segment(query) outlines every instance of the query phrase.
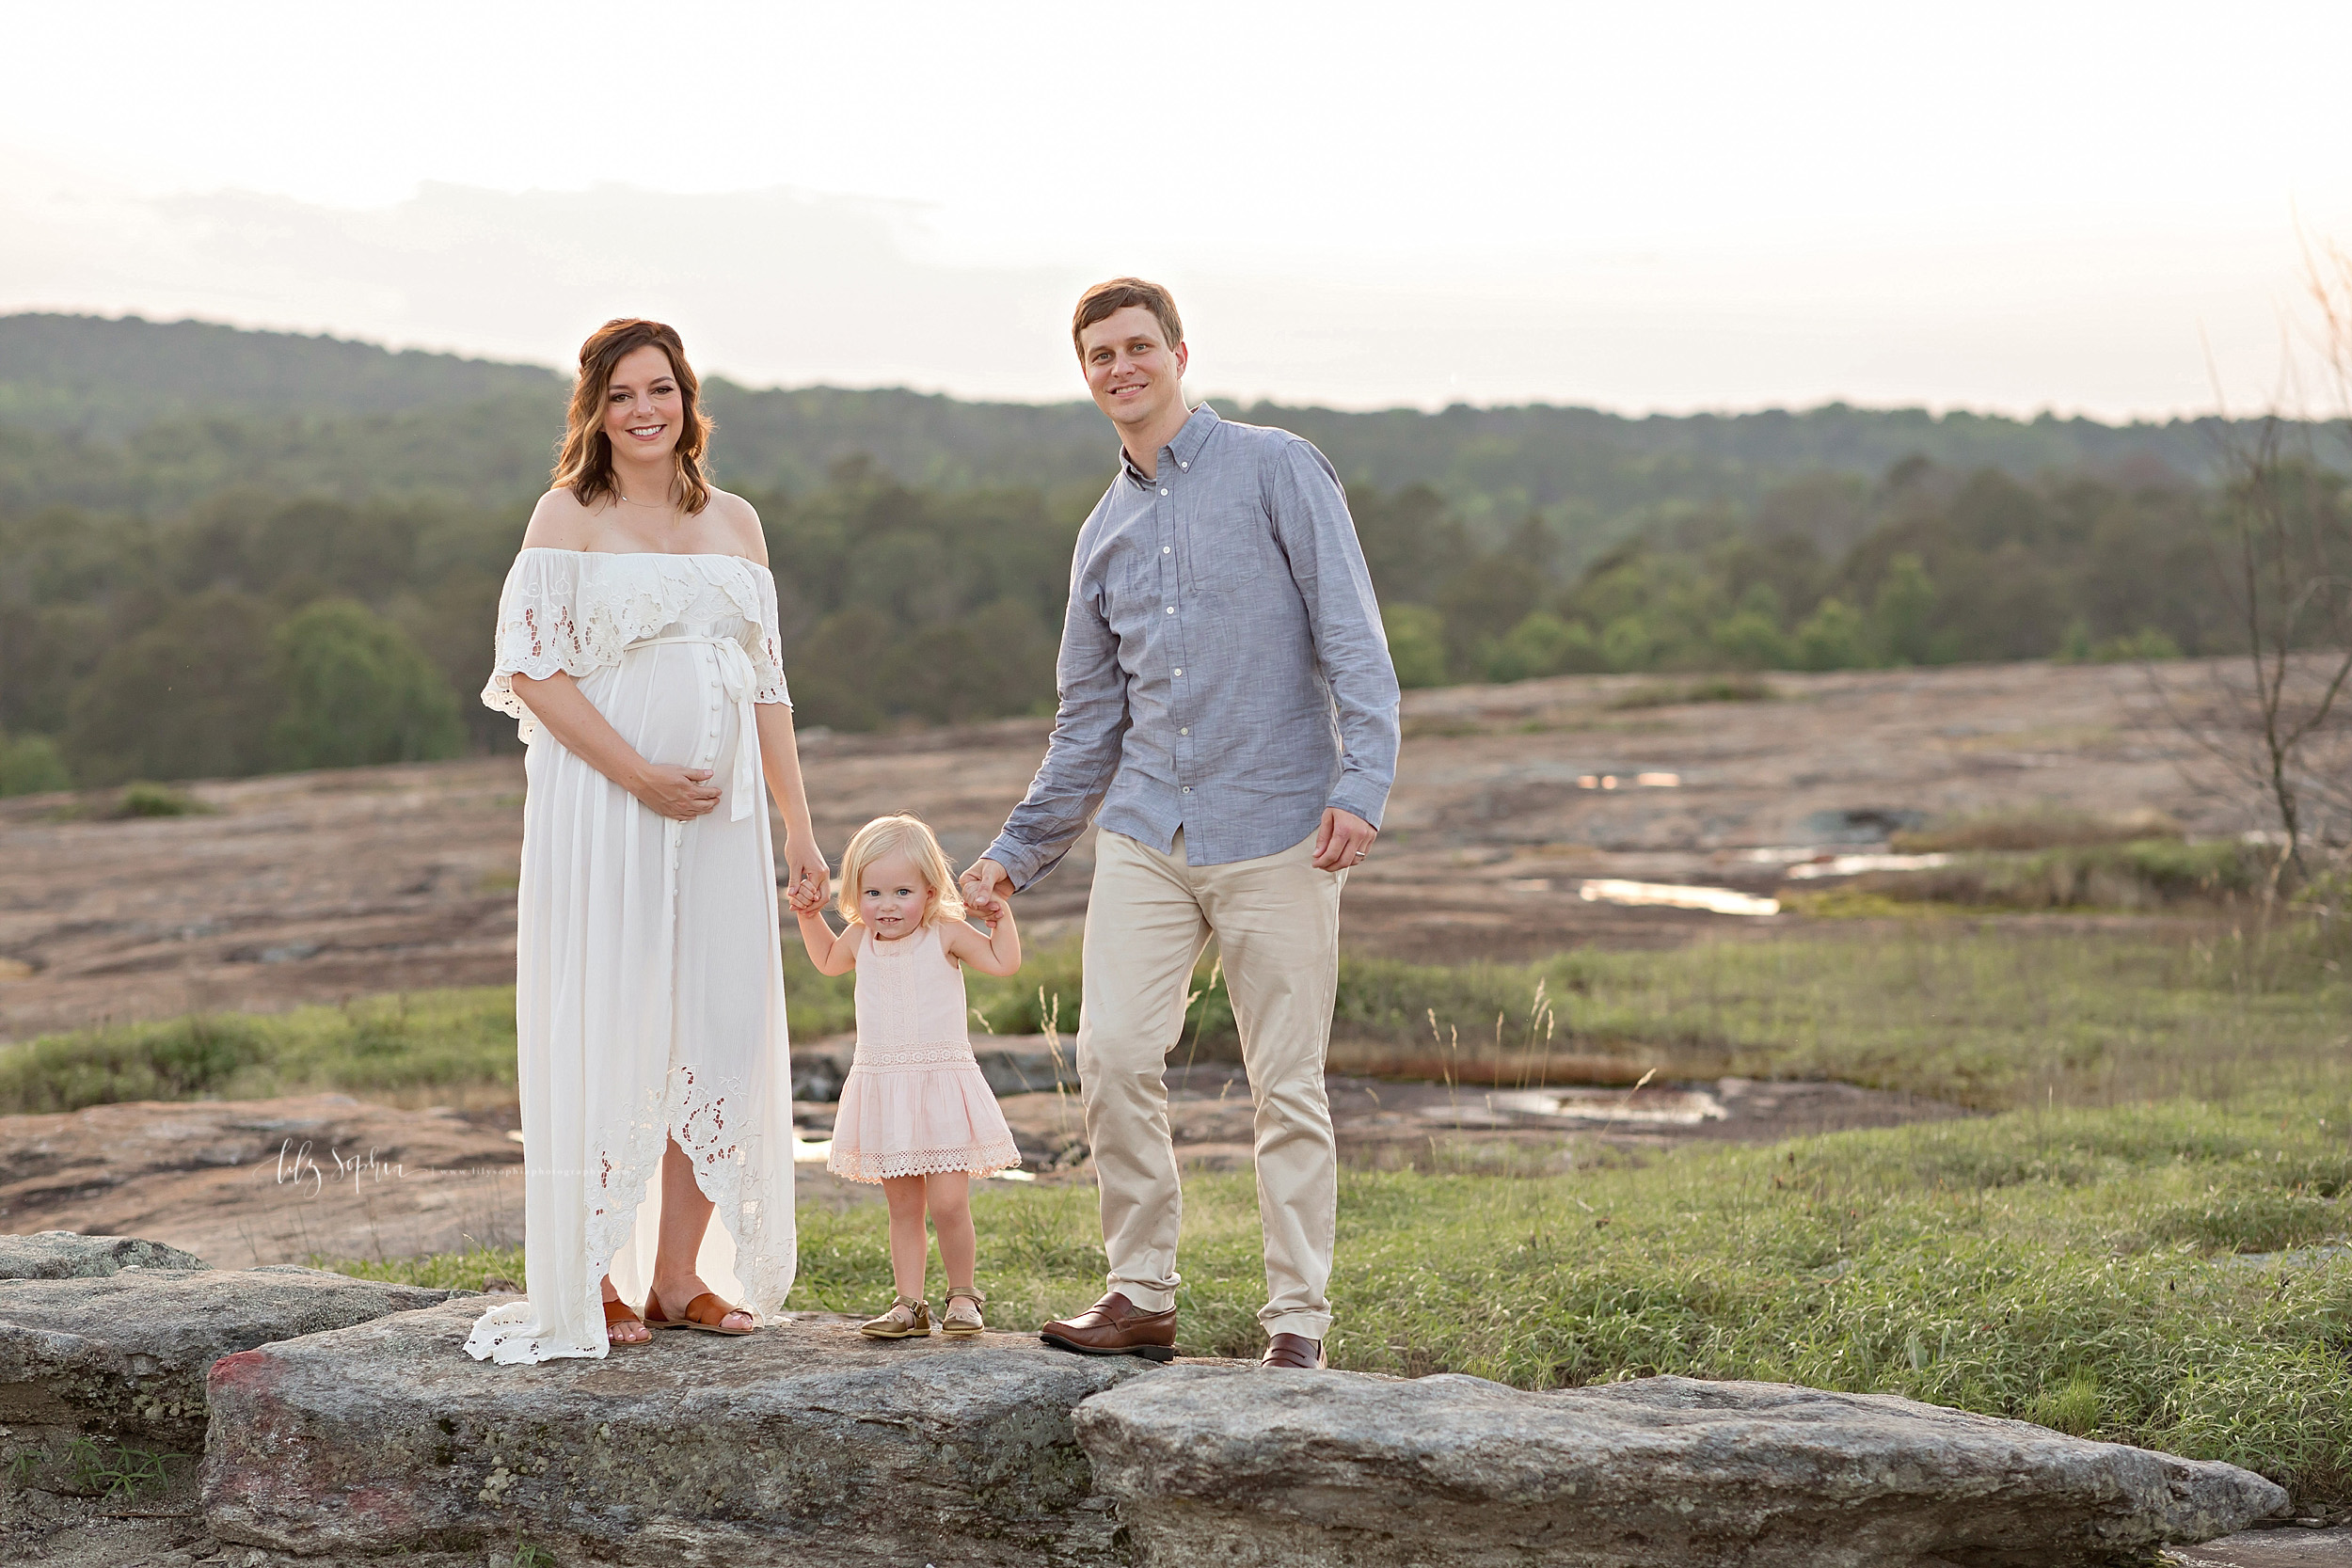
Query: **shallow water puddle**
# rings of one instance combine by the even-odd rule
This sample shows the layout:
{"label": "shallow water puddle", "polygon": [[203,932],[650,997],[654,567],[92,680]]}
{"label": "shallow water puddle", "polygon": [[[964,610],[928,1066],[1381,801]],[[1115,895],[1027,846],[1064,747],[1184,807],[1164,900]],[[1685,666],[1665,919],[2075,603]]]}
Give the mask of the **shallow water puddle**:
{"label": "shallow water puddle", "polygon": [[1458,1103],[1422,1105],[1418,1112],[1423,1118],[1464,1127],[1504,1127],[1557,1118],[1628,1125],[1687,1126],[1729,1118],[1727,1110],[1715,1095],[1699,1089],[1653,1089],[1548,1088],[1461,1094]]}
{"label": "shallow water puddle", "polygon": [[1696,885],[1650,883],[1607,879],[1582,880],[1579,894],[1585,901],[1606,901],[1616,905],[1667,907],[1755,917],[1776,915],[1781,911],[1778,899],[1740,893],[1730,889]]}
{"label": "shallow water puddle", "polygon": [[1936,868],[1951,863],[1953,857],[1947,853],[1937,852],[1925,854],[1863,853],[1835,855],[1789,866],[1786,874],[1794,880],[1837,876],[1849,876],[1869,871],[1906,871]]}

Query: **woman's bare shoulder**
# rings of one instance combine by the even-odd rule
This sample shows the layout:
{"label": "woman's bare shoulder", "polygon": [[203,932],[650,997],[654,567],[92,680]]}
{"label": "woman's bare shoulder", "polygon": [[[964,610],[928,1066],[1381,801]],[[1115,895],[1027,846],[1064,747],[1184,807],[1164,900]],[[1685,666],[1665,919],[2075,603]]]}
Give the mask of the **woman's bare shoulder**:
{"label": "woman's bare shoulder", "polygon": [[534,507],[521,545],[526,548],[583,549],[590,542],[593,514],[568,488],[556,488],[544,493]]}
{"label": "woman's bare shoulder", "polygon": [[708,504],[709,514],[722,527],[734,552],[765,565],[769,562],[765,537],[756,510],[748,500],[731,493],[712,488]]}

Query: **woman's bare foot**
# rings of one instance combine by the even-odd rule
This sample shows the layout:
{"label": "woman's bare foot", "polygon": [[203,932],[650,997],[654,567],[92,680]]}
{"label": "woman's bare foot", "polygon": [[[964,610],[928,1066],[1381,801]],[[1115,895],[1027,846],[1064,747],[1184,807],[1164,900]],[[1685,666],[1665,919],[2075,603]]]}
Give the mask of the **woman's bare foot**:
{"label": "woman's bare foot", "polygon": [[[648,1309],[672,1319],[682,1318],[686,1307],[710,1288],[696,1275],[691,1273],[657,1279],[648,1299]],[[731,1330],[749,1331],[755,1327],[755,1318],[747,1311],[736,1309],[726,1313],[719,1326]]]}
{"label": "woman's bare foot", "polygon": [[[615,1344],[634,1344],[647,1342],[651,1337],[651,1330],[640,1318],[614,1323],[608,1321],[607,1335],[609,1342]],[[602,1299],[606,1302],[617,1302],[621,1299],[609,1275],[602,1282]]]}

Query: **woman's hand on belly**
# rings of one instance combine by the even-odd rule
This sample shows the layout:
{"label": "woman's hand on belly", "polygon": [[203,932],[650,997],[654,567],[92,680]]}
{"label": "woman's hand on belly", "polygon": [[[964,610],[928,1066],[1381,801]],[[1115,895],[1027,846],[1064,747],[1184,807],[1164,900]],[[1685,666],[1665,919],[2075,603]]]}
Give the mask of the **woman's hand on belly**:
{"label": "woman's hand on belly", "polygon": [[722,790],[712,780],[713,770],[645,762],[626,784],[631,794],[649,809],[669,819],[686,822],[709,813],[720,801]]}

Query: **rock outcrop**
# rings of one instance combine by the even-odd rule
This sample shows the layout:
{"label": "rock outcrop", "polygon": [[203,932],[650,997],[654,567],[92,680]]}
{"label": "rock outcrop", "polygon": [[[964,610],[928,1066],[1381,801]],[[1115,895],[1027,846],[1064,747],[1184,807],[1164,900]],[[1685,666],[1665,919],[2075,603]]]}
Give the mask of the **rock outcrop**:
{"label": "rock outcrop", "polygon": [[480,1298],[258,1348],[215,1367],[202,1495],[208,1525],[222,1541],[305,1554],[501,1549],[519,1541],[610,1565],[815,1561],[846,1568],[932,1562],[973,1568],[1115,1563],[1114,1524],[1071,1427],[1081,1401],[1147,1372],[1145,1362],[1055,1353],[1026,1334],[886,1343],[861,1339],[846,1321],[788,1322],[741,1339],[675,1332],[607,1356],[507,1368],[472,1361],[461,1348]]}
{"label": "rock outcrop", "polygon": [[325,1093],[260,1101],[114,1103],[66,1113],[0,1117],[0,1227],[22,1232],[51,1227],[160,1241],[229,1269],[305,1261],[315,1254],[334,1257],[406,1257],[519,1242],[521,1146],[447,1109],[403,1110],[363,1102],[347,1095]]}
{"label": "rock outcrop", "polygon": [[1581,1568],[2073,1568],[2146,1560],[2157,1546],[2205,1542],[2284,1509],[2285,1493],[2251,1473],[1883,1396],[1664,1377],[1536,1395],[1454,1374],[1415,1380],[1069,1356],[1015,1333],[882,1344],[858,1338],[848,1320],[802,1313],[743,1339],[673,1333],[600,1358],[499,1368],[466,1357],[462,1341],[486,1301],[285,1266],[246,1271],[152,1268],[169,1250],[125,1239],[45,1236],[0,1242],[0,1267],[115,1271],[83,1277],[0,1278],[0,1465],[29,1498],[90,1487],[53,1448],[59,1435],[190,1458],[202,1449],[203,1550],[252,1547],[256,1561],[391,1552],[432,1566],[514,1556],[522,1544],[613,1568],[803,1560],[855,1568],[926,1562],[974,1567],[1518,1568],[1534,1561]]}
{"label": "rock outcrop", "polygon": [[1537,1561],[1571,1568],[2049,1568],[2142,1560],[2153,1547],[2219,1536],[2285,1507],[2283,1490],[2239,1468],[2069,1437],[2044,1429],[1884,1396],[1837,1394],[1774,1384],[1697,1382],[1670,1376],[1533,1395],[1459,1374],[1402,1381],[1335,1372],[1237,1377],[1181,1367],[1090,1399],[1074,1417],[1099,1488],[1113,1497],[1143,1568],[1214,1562],[1232,1568],[1500,1568]]}
{"label": "rock outcrop", "polygon": [[23,1441],[38,1435],[101,1435],[193,1453],[204,1442],[206,1377],[215,1359],[278,1339],[349,1326],[388,1313],[413,1310],[445,1301],[450,1292],[365,1280],[291,1265],[246,1271],[213,1271],[199,1267],[191,1271],[126,1270],[102,1277],[0,1279],[0,1422]]}
{"label": "rock outcrop", "polygon": [[92,1236],[68,1230],[47,1230],[29,1235],[0,1236],[0,1280],[87,1278],[108,1276],[127,1270],[164,1271],[205,1270],[212,1266],[194,1254],[156,1242],[119,1236]]}

